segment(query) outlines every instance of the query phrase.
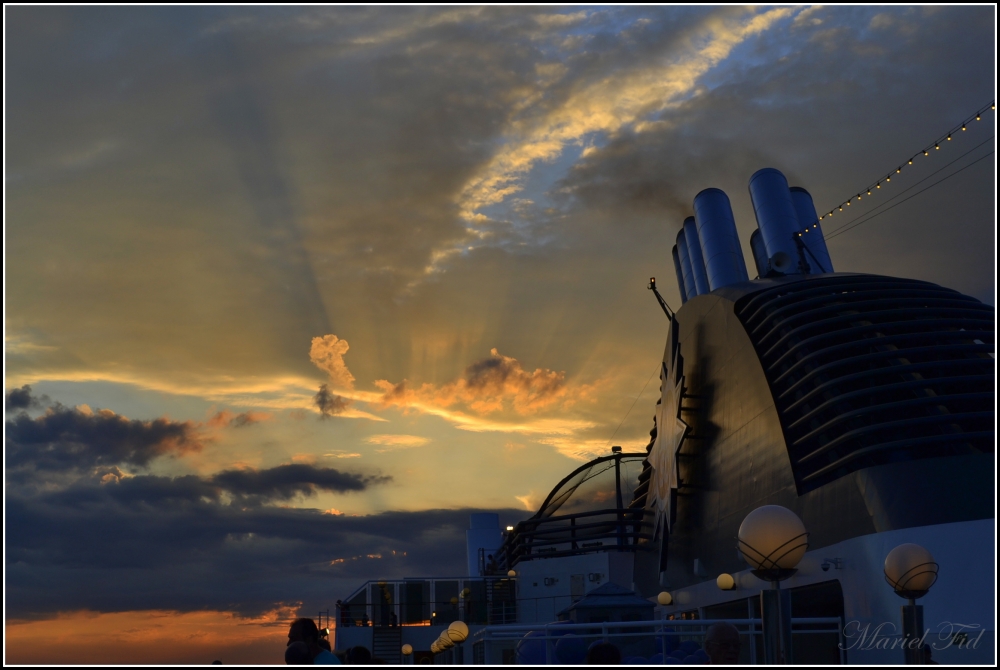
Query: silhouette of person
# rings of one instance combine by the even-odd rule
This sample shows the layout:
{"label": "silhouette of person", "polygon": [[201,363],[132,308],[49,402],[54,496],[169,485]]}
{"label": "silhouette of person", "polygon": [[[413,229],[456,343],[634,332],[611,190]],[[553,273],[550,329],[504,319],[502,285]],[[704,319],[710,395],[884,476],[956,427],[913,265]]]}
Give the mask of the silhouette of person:
{"label": "silhouette of person", "polygon": [[288,665],[306,665],[313,664],[312,656],[308,644],[302,641],[291,642],[286,646],[285,657],[285,663]]}
{"label": "silhouette of person", "polygon": [[372,653],[365,647],[360,645],[351,648],[347,651],[346,664],[351,665],[367,665],[372,664]]}
{"label": "silhouette of person", "polygon": [[606,642],[596,642],[590,646],[587,652],[586,659],[586,664],[591,665],[617,665],[622,663],[621,651],[613,644]]}
{"label": "silhouette of person", "polygon": [[724,622],[718,622],[711,625],[706,632],[704,648],[709,657],[711,665],[734,665],[739,663],[741,644],[739,632],[734,625]]}
{"label": "silhouette of person", "polygon": [[339,659],[328,650],[319,645],[319,632],[314,621],[309,618],[299,618],[292,623],[289,630],[287,647],[299,642],[305,643],[310,655],[310,664],[340,664]]}

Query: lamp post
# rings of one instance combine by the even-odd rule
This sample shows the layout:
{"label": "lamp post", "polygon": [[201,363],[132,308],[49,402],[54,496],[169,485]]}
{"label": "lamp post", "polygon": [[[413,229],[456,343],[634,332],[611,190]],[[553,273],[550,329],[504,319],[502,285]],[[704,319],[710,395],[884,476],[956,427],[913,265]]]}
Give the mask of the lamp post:
{"label": "lamp post", "polygon": [[459,620],[451,623],[445,634],[457,647],[456,656],[456,662],[459,664],[464,664],[464,654],[462,644],[467,638],[469,634],[469,628],[465,622]]}
{"label": "lamp post", "polygon": [[794,512],[778,505],[769,505],[758,508],[746,516],[739,529],[737,547],[744,560],[752,567],[751,572],[760,579],[770,582],[770,588],[761,590],[761,607],[765,657],[766,665],[791,663],[792,642],[791,637],[791,604],[789,591],[780,589],[780,582],[790,577],[797,571],[796,567],[808,548],[808,534],[802,522]]}
{"label": "lamp post", "polygon": [[[444,652],[452,648],[455,643],[449,638],[447,634],[447,629],[440,634],[435,643],[440,652]],[[447,657],[444,661],[447,662]]]}
{"label": "lamp post", "polygon": [[898,546],[889,552],[885,560],[884,571],[886,580],[893,588],[895,593],[909,602],[901,608],[902,625],[904,638],[904,660],[906,664],[922,664],[922,646],[924,630],[922,606],[916,604],[916,599],[924,596],[936,581],[939,567],[928,550],[918,544],[906,543]]}

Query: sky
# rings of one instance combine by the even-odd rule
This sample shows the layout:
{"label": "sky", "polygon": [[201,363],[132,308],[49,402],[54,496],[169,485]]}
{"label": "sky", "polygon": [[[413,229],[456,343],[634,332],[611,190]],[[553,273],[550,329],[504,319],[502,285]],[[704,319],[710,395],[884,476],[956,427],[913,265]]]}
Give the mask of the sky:
{"label": "sky", "polygon": [[[668,322],[645,284],[654,275],[669,305],[680,306],[670,249],[697,191],[718,186],[731,199],[748,266],[754,218],[746,181],[760,167],[774,167],[808,190],[822,213],[891,173],[891,184],[824,222],[827,234],[866,213],[885,213],[827,241],[836,270],[915,278],[937,283],[996,305],[995,7],[862,7],[30,7],[5,7],[5,143],[5,661],[9,663],[281,663],[288,620],[332,607],[367,579],[462,574],[469,512],[496,510],[504,524],[528,517],[563,475],[614,445],[644,451],[651,425]],[[942,140],[986,106],[981,120]],[[942,149],[906,161],[941,138]]]}

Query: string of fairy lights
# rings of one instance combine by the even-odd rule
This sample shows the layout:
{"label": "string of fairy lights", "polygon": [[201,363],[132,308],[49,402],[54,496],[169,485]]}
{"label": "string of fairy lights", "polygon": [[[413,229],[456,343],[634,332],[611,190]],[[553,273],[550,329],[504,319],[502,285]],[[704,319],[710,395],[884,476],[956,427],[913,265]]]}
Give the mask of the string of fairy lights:
{"label": "string of fairy lights", "polygon": [[[895,170],[890,170],[885,177],[880,178],[819,217],[820,221],[833,216],[835,212],[843,212],[845,207],[850,207],[853,202],[859,202],[866,196],[873,196],[879,193],[884,185],[888,185],[894,175],[900,174],[904,168],[913,165],[916,160],[930,156],[932,151],[939,151],[943,145],[952,140],[953,136],[966,131],[969,125],[980,120],[987,111],[995,111],[995,101],[983,107],[928,145],[899,164]],[[811,230],[818,228],[818,222],[797,233],[800,237]]]}

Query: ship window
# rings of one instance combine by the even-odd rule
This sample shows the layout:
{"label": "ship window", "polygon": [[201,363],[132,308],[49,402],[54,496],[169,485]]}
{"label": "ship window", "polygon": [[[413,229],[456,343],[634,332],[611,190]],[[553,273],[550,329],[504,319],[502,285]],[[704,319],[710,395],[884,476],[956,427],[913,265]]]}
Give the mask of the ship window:
{"label": "ship window", "polygon": [[[538,518],[546,518],[557,514],[569,514],[617,508],[614,458],[607,458],[593,462],[559,485],[550,495],[547,501],[535,516]],[[626,457],[622,456],[620,470],[622,499],[625,506],[631,500],[641,472],[643,456]]]}

